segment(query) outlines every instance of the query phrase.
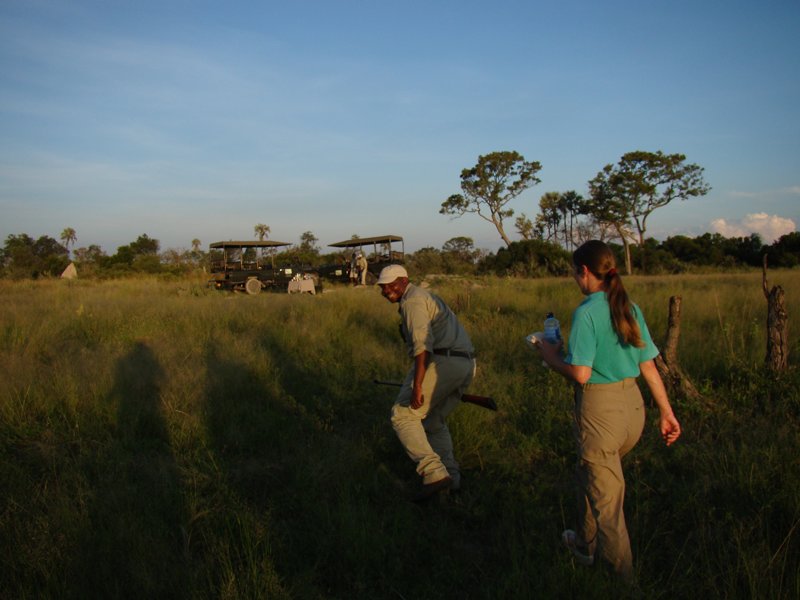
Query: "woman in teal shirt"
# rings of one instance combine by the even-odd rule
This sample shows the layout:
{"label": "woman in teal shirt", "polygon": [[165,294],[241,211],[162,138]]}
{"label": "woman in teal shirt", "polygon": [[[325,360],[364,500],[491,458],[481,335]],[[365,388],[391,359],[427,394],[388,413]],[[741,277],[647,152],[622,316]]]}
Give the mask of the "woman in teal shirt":
{"label": "woman in teal shirt", "polygon": [[682,432],[673,412],[664,387],[653,360],[660,353],[653,343],[640,309],[630,301],[617,271],[615,257],[609,247],[601,241],[591,240],[573,252],[574,278],[586,298],[574,312],[566,358],[561,358],[560,345],[538,342],[543,358],[554,370],[576,383],[574,432],[578,453],[576,476],[578,487],[578,525],[576,530],[564,530],[562,540],[581,564],[591,565],[596,553],[625,579],[631,580],[633,572],[631,548],[623,510],[625,484],[620,460],[639,441],[644,425],[644,404],[635,378],[642,374],[660,412],[660,432],[667,445],[676,441]]}

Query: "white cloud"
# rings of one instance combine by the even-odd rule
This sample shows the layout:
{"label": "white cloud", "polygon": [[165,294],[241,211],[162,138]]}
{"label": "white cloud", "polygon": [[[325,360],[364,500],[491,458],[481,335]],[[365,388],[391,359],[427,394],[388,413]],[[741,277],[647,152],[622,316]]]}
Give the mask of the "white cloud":
{"label": "white cloud", "polygon": [[721,218],[713,220],[710,225],[713,232],[718,233],[726,237],[746,237],[754,233],[759,234],[764,243],[770,244],[783,235],[796,231],[797,227],[795,222],[791,219],[765,213],[747,214],[741,221],[734,221]]}

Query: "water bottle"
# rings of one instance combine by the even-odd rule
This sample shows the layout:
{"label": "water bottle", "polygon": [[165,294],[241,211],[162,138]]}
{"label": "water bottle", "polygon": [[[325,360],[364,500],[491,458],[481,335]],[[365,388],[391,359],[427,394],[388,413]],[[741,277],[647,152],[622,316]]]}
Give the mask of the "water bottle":
{"label": "water bottle", "polygon": [[548,312],[544,322],[544,339],[550,343],[558,343],[561,339],[560,325],[558,320],[557,320],[552,312]]}

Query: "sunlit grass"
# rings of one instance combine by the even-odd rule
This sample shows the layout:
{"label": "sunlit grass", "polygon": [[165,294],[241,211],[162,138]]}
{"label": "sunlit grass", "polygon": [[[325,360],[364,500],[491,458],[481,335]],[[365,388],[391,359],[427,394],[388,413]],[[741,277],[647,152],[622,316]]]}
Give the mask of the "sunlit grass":
{"label": "sunlit grass", "polygon": [[[569,386],[541,364],[522,342],[554,310],[567,336],[570,316],[582,297],[571,279],[448,278],[429,282],[458,312],[479,351],[479,371],[471,392],[493,396],[502,409],[497,414],[463,405],[449,421],[464,474],[464,491],[448,501],[421,508],[406,501],[416,477],[387,423],[394,388],[373,385],[373,379],[400,381],[408,367],[395,308],[371,288],[337,288],[316,297],[263,294],[254,297],[209,291],[198,282],[144,280],[0,282],[0,458],[0,562],[0,588],[15,597],[287,597],[525,598],[613,594],[614,582],[596,570],[577,570],[559,547],[560,529],[573,525]],[[794,598],[798,590],[800,495],[800,396],[796,374],[775,382],[764,374],[766,311],[760,273],[624,278],[632,297],[642,307],[657,344],[664,340],[669,296],[684,298],[679,358],[711,402],[701,406],[674,399],[686,434],[674,449],[663,448],[651,424],[628,464],[628,510],[639,577],[649,597],[684,596]],[[775,271],[769,282],[784,287],[790,319],[800,311],[800,271]],[[797,365],[798,338],[791,332],[791,365]],[[435,578],[419,576],[418,554]]]}

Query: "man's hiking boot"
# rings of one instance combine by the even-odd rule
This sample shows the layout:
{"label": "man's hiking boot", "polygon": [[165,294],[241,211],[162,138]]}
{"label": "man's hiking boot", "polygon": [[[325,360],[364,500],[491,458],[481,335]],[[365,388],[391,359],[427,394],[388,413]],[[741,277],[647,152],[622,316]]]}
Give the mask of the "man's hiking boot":
{"label": "man's hiking boot", "polygon": [[420,490],[413,496],[412,500],[415,502],[422,502],[428,500],[436,494],[442,491],[449,490],[453,483],[451,476],[445,476],[445,477],[435,482],[428,484],[423,484]]}

